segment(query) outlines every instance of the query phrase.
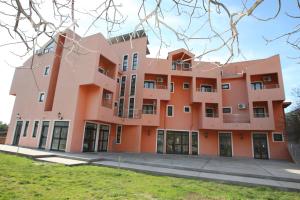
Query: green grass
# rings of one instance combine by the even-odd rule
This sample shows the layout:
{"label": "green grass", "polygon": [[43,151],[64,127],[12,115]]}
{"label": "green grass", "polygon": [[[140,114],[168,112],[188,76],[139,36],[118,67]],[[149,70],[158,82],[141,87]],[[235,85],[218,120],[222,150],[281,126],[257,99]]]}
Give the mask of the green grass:
{"label": "green grass", "polygon": [[73,199],[118,199],[122,200],[127,199],[204,199],[294,199],[300,199],[300,193],[292,192],[286,192],[264,187],[244,187],[207,181],[203,181],[143,174],[125,170],[93,166],[86,166],[68,167],[61,165],[34,161],[30,159],[0,153],[0,199]]}

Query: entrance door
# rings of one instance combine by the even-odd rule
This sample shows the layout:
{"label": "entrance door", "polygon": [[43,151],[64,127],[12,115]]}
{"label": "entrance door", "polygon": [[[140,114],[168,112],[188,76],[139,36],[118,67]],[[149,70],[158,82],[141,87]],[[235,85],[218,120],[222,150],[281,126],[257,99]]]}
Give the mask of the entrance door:
{"label": "entrance door", "polygon": [[269,158],[268,153],[267,134],[263,134],[255,133],[257,134],[253,134],[253,146],[254,158],[259,159],[267,159]]}
{"label": "entrance door", "polygon": [[69,122],[65,121],[56,121],[54,125],[53,135],[52,139],[51,150],[64,151],[65,151],[67,139],[68,130]]}
{"label": "entrance door", "polygon": [[85,129],[84,140],[83,148],[83,152],[94,152],[95,150],[95,145],[97,129],[97,124],[90,123],[86,123]]}
{"label": "entrance door", "polygon": [[170,154],[189,154],[189,132],[173,131],[167,131],[167,148],[166,152]]}
{"label": "entrance door", "polygon": [[23,121],[17,121],[17,124],[16,125],[14,137],[12,145],[13,145],[17,146],[19,143],[21,133]]}
{"label": "entrance door", "polygon": [[194,155],[198,155],[198,132],[192,132],[192,154]]}
{"label": "entrance door", "polygon": [[229,157],[233,156],[232,155],[232,150],[231,137],[231,133],[219,133],[219,150],[220,156]]}
{"label": "entrance door", "polygon": [[49,121],[44,121],[42,124],[41,136],[40,137],[39,148],[41,149],[45,149],[47,138],[49,126]]}
{"label": "entrance door", "polygon": [[98,151],[101,152],[107,152],[108,148],[108,144],[109,130],[109,126],[107,125],[100,125],[99,135],[98,144]]}

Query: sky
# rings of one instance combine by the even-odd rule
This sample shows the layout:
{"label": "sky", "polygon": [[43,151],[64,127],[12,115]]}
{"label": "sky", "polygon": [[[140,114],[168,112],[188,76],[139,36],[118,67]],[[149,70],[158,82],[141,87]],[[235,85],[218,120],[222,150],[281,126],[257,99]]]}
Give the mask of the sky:
{"label": "sky", "polygon": [[[239,61],[266,58],[278,54],[280,55],[286,96],[286,101],[290,101],[294,102],[295,98],[292,94],[293,88],[300,87],[299,77],[300,71],[298,60],[290,58],[299,56],[299,52],[286,43],[284,38],[267,44],[262,37],[273,38],[281,34],[294,29],[299,20],[287,17],[286,12],[296,15],[300,15],[299,10],[296,5],[296,1],[284,1],[279,16],[274,20],[265,22],[257,20],[252,17],[248,17],[242,20],[238,26],[240,47],[242,54],[234,57],[233,61]],[[14,102],[15,97],[9,95],[9,92],[15,68],[21,65],[28,57],[21,57],[14,55],[23,53],[25,48],[21,45],[13,45],[1,47],[1,44],[15,41],[9,37],[5,30],[0,28],[0,121],[9,123]],[[187,48],[184,43],[178,40],[172,32],[162,27],[163,41],[167,44],[160,48],[160,41],[152,31],[147,27],[145,27],[148,37],[149,43],[150,57],[158,57],[166,58],[168,52],[180,48]],[[130,32],[135,28],[138,23],[137,17],[138,7],[135,0],[118,0],[121,5],[120,9],[128,19],[125,22],[118,31],[114,32],[113,36]],[[173,9],[169,7],[168,1],[163,1],[166,2],[162,5],[163,11],[168,13],[164,15],[164,20],[168,25],[176,30],[187,28],[188,20],[187,16],[183,14],[179,15]],[[195,55],[199,55],[204,50],[210,49],[215,47],[219,44],[217,40],[188,40],[188,47]],[[253,13],[260,18],[273,16],[277,6],[274,0],[267,0]],[[92,19],[86,15],[76,13],[75,18],[77,19],[78,27],[76,27],[76,32],[83,37]],[[195,18],[190,29],[187,33],[191,34],[198,30],[197,34],[201,36],[209,35],[208,25],[202,27],[204,20]],[[202,60],[224,62],[228,57],[228,51],[222,50],[205,56]],[[214,27],[219,30],[225,30],[228,24],[224,15],[219,16],[215,13],[212,13],[213,20],[212,21]],[[101,32],[103,35],[108,37],[105,24],[102,20],[95,24],[85,36]],[[79,9],[87,11],[95,8],[95,1],[91,0],[77,0],[75,6]],[[240,1],[234,1],[226,0],[222,2],[231,3],[228,8],[232,11],[239,11],[241,7]],[[51,17],[50,7],[46,5],[41,8],[43,15]],[[153,7],[155,0],[148,0],[146,5],[149,10]],[[155,27],[155,21],[150,18],[150,25]],[[248,0],[249,5],[254,1]],[[0,22],[6,19],[0,18]],[[160,55],[157,54],[160,49]],[[293,109],[292,105],[289,110]]]}

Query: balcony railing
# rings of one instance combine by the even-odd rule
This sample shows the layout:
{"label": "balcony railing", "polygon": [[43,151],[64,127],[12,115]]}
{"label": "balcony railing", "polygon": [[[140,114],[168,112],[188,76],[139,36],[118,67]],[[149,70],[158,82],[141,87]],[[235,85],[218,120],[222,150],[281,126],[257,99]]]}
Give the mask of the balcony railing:
{"label": "balcony railing", "polygon": [[173,61],[172,64],[172,70],[188,71],[191,71],[192,70],[191,65],[190,63],[177,61]]}
{"label": "balcony railing", "polygon": [[272,89],[279,88],[279,84],[265,84],[267,85],[263,85],[260,87],[251,87],[253,91],[254,90],[259,90],[268,89]]}
{"label": "balcony railing", "polygon": [[119,112],[119,111],[120,110],[116,109],[115,108],[114,115],[119,117],[122,118],[136,119],[140,119],[141,118],[142,110],[140,109],[135,109],[123,110],[123,112]]}
{"label": "balcony railing", "polygon": [[142,114],[156,114],[156,109],[143,109],[142,112]]}
{"label": "balcony railing", "polygon": [[223,122],[226,123],[250,123],[250,117],[248,113],[244,114],[223,114]]}
{"label": "balcony railing", "polygon": [[254,111],[253,116],[254,114],[254,118],[264,118],[269,117],[269,113],[255,113]]}
{"label": "balcony railing", "polygon": [[105,75],[106,76],[112,79],[115,79],[113,77],[109,76],[108,71],[106,71],[103,67],[99,66],[98,68],[98,72]]}
{"label": "balcony railing", "polygon": [[196,91],[201,92],[217,92],[217,89],[211,88],[203,88],[199,87],[201,88],[196,88]]}
{"label": "balcony railing", "polygon": [[112,108],[112,105],[113,103],[111,99],[102,99],[102,106],[109,108]]}
{"label": "balcony railing", "polygon": [[151,89],[168,89],[167,85],[157,84],[155,84],[154,87],[148,87],[144,86],[144,88]]}
{"label": "balcony railing", "polygon": [[211,118],[218,118],[218,113],[205,113],[205,116]]}

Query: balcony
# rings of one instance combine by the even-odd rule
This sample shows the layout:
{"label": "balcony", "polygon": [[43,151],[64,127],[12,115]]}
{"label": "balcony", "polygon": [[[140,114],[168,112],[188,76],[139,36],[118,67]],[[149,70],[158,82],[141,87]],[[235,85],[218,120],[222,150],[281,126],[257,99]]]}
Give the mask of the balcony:
{"label": "balcony", "polygon": [[251,82],[250,97],[254,100],[258,101],[263,100],[284,100],[284,92],[282,88],[280,86],[278,77],[277,73],[273,73],[271,74],[251,75],[250,78]]}
{"label": "balcony", "polygon": [[200,77],[196,78],[196,89],[193,90],[193,102],[203,102],[218,103],[220,100],[217,88],[217,79],[215,78],[198,78]]}
{"label": "balcony", "polygon": [[216,103],[205,103],[205,108],[203,117],[204,116],[202,120],[202,126],[199,128],[208,129],[216,129],[221,127],[221,120],[219,116],[218,108],[218,104]]}
{"label": "balcony", "polygon": [[178,61],[172,61],[172,65],[171,68],[172,70],[185,71],[192,71],[191,64],[192,63],[176,60]]}
{"label": "balcony", "polygon": [[245,113],[241,114],[223,114],[223,129],[240,130],[249,130],[250,128],[250,117],[249,113]]}
{"label": "balcony", "polygon": [[154,99],[169,100],[170,98],[170,92],[168,89],[168,77],[165,75],[147,74],[145,74],[144,83],[143,98],[148,99]]}

